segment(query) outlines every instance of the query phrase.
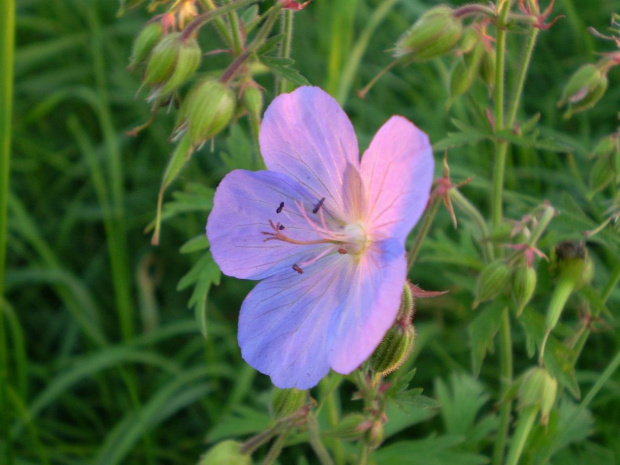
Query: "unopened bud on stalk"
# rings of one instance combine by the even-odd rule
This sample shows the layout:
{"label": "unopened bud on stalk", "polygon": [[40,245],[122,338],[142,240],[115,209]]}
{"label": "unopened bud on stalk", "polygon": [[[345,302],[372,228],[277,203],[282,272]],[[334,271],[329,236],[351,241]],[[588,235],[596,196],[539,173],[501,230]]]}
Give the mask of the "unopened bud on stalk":
{"label": "unopened bud on stalk", "polygon": [[253,118],[259,121],[262,113],[263,103],[263,95],[261,91],[257,88],[253,86],[247,86],[243,92],[241,99],[243,106],[251,116]]}
{"label": "unopened bud on stalk", "polygon": [[132,69],[144,63],[151,52],[162,36],[163,34],[163,28],[160,22],[148,23],[140,32],[133,43],[129,68]]}
{"label": "unopened bud on stalk", "polygon": [[555,250],[555,254],[557,271],[557,281],[547,311],[545,322],[546,332],[541,347],[540,360],[542,361],[547,340],[551,332],[557,324],[567,301],[573,291],[578,289],[590,282],[593,276],[593,264],[588,255],[587,250],[582,243],[570,241],[566,241],[559,243]]}
{"label": "unopened bud on stalk", "polygon": [[370,426],[369,421],[362,413],[354,413],[344,417],[333,429],[329,431],[329,435],[345,441],[351,441],[359,439]]}
{"label": "unopened bud on stalk", "polygon": [[201,50],[195,38],[190,38],[182,41],[180,33],[170,33],[163,38],[153,49],[148,60],[147,67],[144,79],[144,84],[159,87],[156,95],[165,95],[175,90],[190,78],[198,68],[201,60]]}
{"label": "unopened bud on stalk", "polygon": [[290,389],[284,389],[274,388],[271,404],[271,414],[273,418],[278,419],[286,417],[296,412],[305,405],[307,397],[307,391],[303,390],[299,390],[294,388]]}
{"label": "unopened bud on stalk", "polygon": [[479,42],[470,53],[466,54],[462,59],[458,60],[452,72],[450,83],[450,98],[448,103],[448,107],[459,97],[469,90],[478,76],[481,63],[485,52],[483,44]]}
{"label": "unopened bud on stalk", "polygon": [[230,440],[226,440],[214,446],[204,455],[201,458],[198,465],[252,465],[252,458],[248,455],[241,452],[242,444],[236,441]]}
{"label": "unopened bud on stalk", "polygon": [[463,30],[462,21],[454,15],[454,11],[447,6],[441,5],[427,10],[399,40],[396,45],[395,57],[406,57],[413,61],[421,61],[433,59],[450,53],[458,43]]}
{"label": "unopened bud on stalk", "polygon": [[234,92],[226,85],[213,78],[206,78],[196,84],[186,97],[179,115],[179,123],[176,128],[186,130],[194,146],[198,145],[215,136],[228,125],[235,111],[236,100]]}
{"label": "unopened bud on stalk", "polygon": [[546,424],[548,420],[549,414],[555,402],[557,394],[557,381],[549,375],[546,369],[539,367],[534,367],[525,374],[518,391],[519,407],[521,409],[532,406],[537,407],[541,413],[541,423]]}
{"label": "unopened bud on stalk", "polygon": [[415,304],[412,293],[411,287],[406,282],[401,298],[401,302],[394,325],[388,330],[383,339],[370,358],[370,365],[373,371],[378,374],[384,376],[398,369],[405,361],[413,348],[415,337],[415,330],[412,323],[412,319],[415,308]]}
{"label": "unopened bud on stalk", "polygon": [[385,436],[383,423],[378,420],[373,422],[371,428],[367,432],[367,444],[371,449],[375,449],[379,447],[383,441]]}
{"label": "unopened bud on stalk", "polygon": [[512,273],[511,270],[503,260],[496,260],[486,265],[480,274],[476,283],[475,300],[473,306],[474,310],[481,302],[493,299],[507,290],[510,283]]}
{"label": "unopened bud on stalk", "polygon": [[537,275],[535,269],[529,266],[521,266],[514,272],[513,283],[513,290],[517,304],[517,316],[520,316],[524,309],[531,299],[535,290],[537,282]]}
{"label": "unopened bud on stalk", "polygon": [[591,64],[587,64],[580,67],[569,80],[564,89],[562,99],[558,102],[558,106],[562,106],[568,103],[568,108],[563,117],[568,119],[575,113],[586,110],[594,106],[604,94],[608,85],[608,80],[605,72],[595,65]]}
{"label": "unopened bud on stalk", "polygon": [[491,90],[494,89],[495,84],[496,80],[496,52],[494,48],[489,50],[485,50],[482,61],[481,68],[480,67],[481,76],[486,84]]}

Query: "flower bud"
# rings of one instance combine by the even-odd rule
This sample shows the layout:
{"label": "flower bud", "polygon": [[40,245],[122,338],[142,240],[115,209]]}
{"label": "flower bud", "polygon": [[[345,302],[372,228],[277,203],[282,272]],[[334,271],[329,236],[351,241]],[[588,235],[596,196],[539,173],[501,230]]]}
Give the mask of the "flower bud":
{"label": "flower bud", "polygon": [[253,86],[249,86],[245,88],[242,97],[242,102],[243,106],[251,116],[253,118],[259,121],[262,113],[263,103],[263,95],[261,91],[257,88]]}
{"label": "flower bud", "polygon": [[558,276],[560,280],[569,280],[573,282],[575,287],[579,288],[590,282],[593,276],[593,264],[589,256],[586,248],[584,244],[576,241],[563,241],[556,246],[555,253]]}
{"label": "flower bud", "polygon": [[415,337],[415,330],[412,324],[408,322],[402,324],[397,322],[388,330],[383,339],[370,358],[370,366],[374,372],[384,376],[398,369],[405,361],[413,348]]}
{"label": "flower bud", "polygon": [[172,73],[162,86],[161,93],[163,94],[167,94],[175,90],[188,80],[197,70],[201,62],[202,52],[196,38],[191,38],[185,41],[179,50],[176,64]]}
{"label": "flower bud", "polygon": [[473,306],[474,310],[478,306],[480,302],[490,300],[496,297],[505,291],[509,286],[511,278],[511,270],[503,260],[496,260],[486,265],[480,274],[476,283],[475,298]]}
{"label": "flower bud", "polygon": [[396,45],[395,53],[396,57],[406,56],[413,61],[421,61],[428,60],[445,55],[451,52],[457,44],[461,36],[463,29],[462,21],[454,15],[453,10],[447,6],[441,5],[432,8],[425,12],[399,40]]}
{"label": "flower bud", "polygon": [[519,407],[521,409],[531,406],[539,408],[541,412],[541,424],[547,424],[549,414],[555,402],[557,393],[557,383],[556,379],[552,378],[544,368],[540,367],[534,367],[525,374],[518,391]]}
{"label": "flower bud", "polygon": [[514,272],[513,283],[513,290],[517,304],[517,316],[520,316],[525,307],[531,299],[535,290],[537,282],[537,275],[535,270],[529,266],[521,266]]}
{"label": "flower bud", "polygon": [[307,397],[307,391],[293,388],[289,389],[284,389],[274,388],[271,404],[271,414],[273,418],[278,419],[286,417],[298,411],[305,404]]}
{"label": "flower bud", "polygon": [[129,68],[132,69],[145,62],[145,61],[163,34],[163,28],[160,22],[148,23],[140,32],[133,43]]}
{"label": "flower bud", "polygon": [[230,440],[226,440],[214,446],[204,455],[200,459],[198,465],[252,465],[252,461],[250,456],[241,452],[242,444],[236,441]]}
{"label": "flower bud", "polygon": [[375,421],[370,428],[367,433],[367,438],[366,440],[368,445],[371,449],[375,449],[379,447],[383,441],[385,436],[383,423],[380,421]]}
{"label": "flower bud", "polygon": [[496,80],[496,52],[494,48],[490,50],[485,50],[480,70],[481,76],[484,81],[489,88],[492,89],[494,88]]}
{"label": "flower bud", "polygon": [[595,162],[591,169],[589,182],[591,191],[593,193],[599,192],[609,185],[617,175],[614,171],[613,160],[611,157],[599,157]]}
{"label": "flower bud", "polygon": [[180,39],[180,33],[170,33],[162,38],[152,51],[149,58],[143,82],[147,85],[154,86],[164,83],[174,72],[179,53],[182,47],[182,43]]}
{"label": "flower bud", "polygon": [[450,98],[448,106],[459,97],[469,90],[479,73],[480,66],[484,53],[484,46],[482,43],[478,43],[474,48],[472,52],[465,55],[463,59],[457,61],[452,73],[450,83]]}
{"label": "flower bud", "polygon": [[578,69],[569,80],[564,89],[562,99],[558,102],[558,106],[562,106],[568,103],[568,108],[563,117],[568,119],[575,113],[589,109],[601,98],[607,89],[608,81],[606,74],[594,64],[586,64]]}
{"label": "flower bud", "polygon": [[215,136],[229,124],[235,109],[236,101],[234,92],[226,85],[213,78],[206,78],[195,85],[186,98],[180,116],[182,124],[186,123],[188,133],[193,145],[197,145]]}
{"label": "flower bud", "polygon": [[360,438],[368,428],[367,426],[369,421],[367,419],[362,413],[354,413],[346,416],[330,431],[328,433],[330,437],[334,437],[341,440],[348,441],[356,440]]}

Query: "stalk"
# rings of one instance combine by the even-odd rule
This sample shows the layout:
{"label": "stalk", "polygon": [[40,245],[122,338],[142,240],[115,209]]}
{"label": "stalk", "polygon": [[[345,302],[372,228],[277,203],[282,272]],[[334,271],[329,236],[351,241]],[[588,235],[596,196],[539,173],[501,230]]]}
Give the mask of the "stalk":
{"label": "stalk", "polygon": [[423,217],[422,222],[415,238],[414,243],[407,254],[407,258],[408,270],[412,267],[421,248],[421,246],[431,227],[439,206],[440,200],[439,196],[434,196],[429,207],[426,210]]}
{"label": "stalk", "polygon": [[538,411],[538,406],[529,406],[521,414],[518,423],[517,428],[513,437],[506,461],[506,465],[518,465],[522,453],[527,439],[533,427]]}
{"label": "stalk", "polygon": [[14,42],[15,18],[15,5],[14,0],[3,0],[0,4],[0,147],[0,428],[2,432],[3,441],[6,446],[5,458],[7,465],[13,464],[13,455],[12,442],[9,436],[9,422],[10,412],[8,402],[8,360],[7,341],[5,325],[5,311],[4,290],[8,218],[8,206],[10,171],[12,106],[13,90]]}
{"label": "stalk", "polygon": [[[284,36],[283,44],[281,50],[280,56],[283,58],[290,58],[292,45],[293,33],[293,11],[286,9],[281,14],[281,32]],[[286,92],[286,80],[276,76],[276,95]]]}

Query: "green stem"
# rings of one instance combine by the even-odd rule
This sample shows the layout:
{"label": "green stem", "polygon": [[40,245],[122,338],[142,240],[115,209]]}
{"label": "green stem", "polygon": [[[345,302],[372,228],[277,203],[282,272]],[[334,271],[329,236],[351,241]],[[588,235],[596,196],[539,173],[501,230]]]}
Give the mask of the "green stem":
{"label": "green stem", "polygon": [[272,465],[277,459],[280,455],[285,444],[287,440],[289,432],[284,430],[273,443],[267,455],[263,460],[262,465]]}
{"label": "green stem", "polygon": [[251,44],[230,64],[219,79],[220,82],[225,83],[229,82],[236,74],[244,63],[264,41],[272,30],[281,9],[281,5],[278,3],[271,9],[267,18],[261,28],[257,33]]}
{"label": "green stem", "polygon": [[454,188],[449,190],[449,196],[453,203],[459,208],[464,211],[477,226],[480,233],[480,238],[485,244],[483,248],[484,257],[487,262],[494,258],[494,252],[490,241],[488,240],[489,236],[487,225],[483,217],[476,207],[457,189]]}
{"label": "green stem", "polygon": [[523,58],[521,61],[522,65],[519,71],[519,76],[518,76],[515,90],[509,111],[506,127],[510,127],[514,124],[520,103],[524,85],[534,49],[539,31],[539,29],[535,27],[531,27]]}
{"label": "green stem", "polygon": [[511,416],[512,402],[505,394],[512,385],[513,363],[512,345],[510,325],[510,318],[508,309],[503,309],[502,319],[500,325],[499,354],[500,358],[501,394],[505,398],[501,401],[500,416],[500,425],[497,434],[494,446],[493,461],[493,465],[503,465],[504,452],[509,429]]}
{"label": "green stem", "polygon": [[3,433],[3,441],[6,446],[5,458],[7,465],[13,464],[13,455],[12,442],[9,436],[9,419],[10,413],[7,390],[9,377],[8,372],[8,356],[5,325],[4,298],[4,288],[7,241],[8,215],[8,205],[10,174],[12,107],[13,97],[14,36],[15,26],[15,5],[14,0],[3,0],[0,6],[0,76],[0,428]]}
{"label": "green stem", "polygon": [[617,261],[607,284],[603,290],[601,296],[603,303],[607,301],[611,294],[614,289],[620,280],[620,260]]}
{"label": "green stem", "polygon": [[[291,54],[293,31],[293,11],[286,9],[281,14],[281,32],[284,36],[283,44],[281,50],[280,56],[283,58],[289,58]],[[287,81],[277,75],[276,80],[276,94],[280,94],[286,92],[286,87]]]}
{"label": "green stem", "polygon": [[232,44],[233,52],[234,56],[238,56],[242,52],[243,48],[240,26],[239,18],[237,12],[234,10],[230,12],[229,11],[228,16],[230,25],[232,33]]}
{"label": "green stem", "polygon": [[308,433],[308,440],[316,455],[322,465],[334,465],[334,463],[323,443],[320,436],[318,421],[312,412],[309,412],[306,424]]}
{"label": "green stem", "polygon": [[[319,386],[320,388],[321,398],[324,399],[328,424],[330,428],[334,428],[340,420],[340,413],[336,397],[338,390],[330,385],[332,384],[332,377],[322,379]],[[333,451],[335,463],[338,465],[342,465],[346,462],[345,453],[342,443],[336,439],[330,445]]]}
{"label": "green stem", "polygon": [[337,91],[336,94],[336,99],[343,107],[349,94],[353,80],[359,68],[361,61],[376,28],[392,9],[398,0],[386,0],[376,8],[366,24],[342,69]]}
{"label": "green stem", "polygon": [[[503,4],[503,8],[499,13],[497,24],[496,51],[497,60],[496,63],[496,79],[494,109],[495,130],[498,132],[504,130],[504,96],[506,37],[506,27],[507,17],[513,0],[506,0]],[[502,221],[502,204],[504,176],[508,144],[505,140],[496,142],[496,151],[493,178],[492,213],[492,222],[495,227]]]}
{"label": "green stem", "polygon": [[535,228],[532,232],[527,245],[534,247],[548,226],[550,222],[556,214],[556,210],[550,206],[545,206],[543,214],[539,220]]}
{"label": "green stem", "polygon": [[524,448],[527,439],[534,425],[538,411],[538,406],[530,406],[523,410],[521,413],[515,433],[513,437],[506,461],[506,465],[517,465]]}
{"label": "green stem", "polygon": [[432,198],[431,205],[426,210],[423,217],[422,222],[415,238],[414,242],[407,255],[408,271],[412,267],[421,248],[423,242],[429,232],[438,209],[440,203],[440,199],[437,195]]}
{"label": "green stem", "polygon": [[208,22],[214,19],[230,12],[236,9],[248,6],[254,3],[257,3],[261,0],[233,0],[229,4],[220,6],[215,10],[208,11],[198,16],[183,30],[181,37],[182,41],[188,40],[197,30]]}
{"label": "green stem", "polygon": [[[227,44],[232,48],[233,46],[233,40],[230,32],[226,24],[221,17],[217,17],[213,19],[215,26],[219,33]],[[207,10],[212,11],[217,9],[217,7],[212,0],[202,0],[202,3]]]}

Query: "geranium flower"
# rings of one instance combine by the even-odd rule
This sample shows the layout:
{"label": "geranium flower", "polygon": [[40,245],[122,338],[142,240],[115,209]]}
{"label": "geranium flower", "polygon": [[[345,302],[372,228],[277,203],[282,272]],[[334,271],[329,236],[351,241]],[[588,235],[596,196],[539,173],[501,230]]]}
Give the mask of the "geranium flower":
{"label": "geranium flower", "polygon": [[425,209],[432,182],[434,162],[428,136],[406,119],[395,115],[379,129],[360,162],[357,140],[349,119],[333,98],[317,87],[301,87],[291,93],[278,96],[266,111],[260,131],[260,147],[268,171],[235,170],[226,175],[217,189],[207,227],[213,257],[224,274],[243,279],[261,280],[245,299],[240,310],[238,338],[243,358],[257,370],[270,376],[274,384],[281,388],[307,389],[313,386],[332,369],[341,374],[351,373],[370,356],[395,319],[406,278],[405,239]]}

